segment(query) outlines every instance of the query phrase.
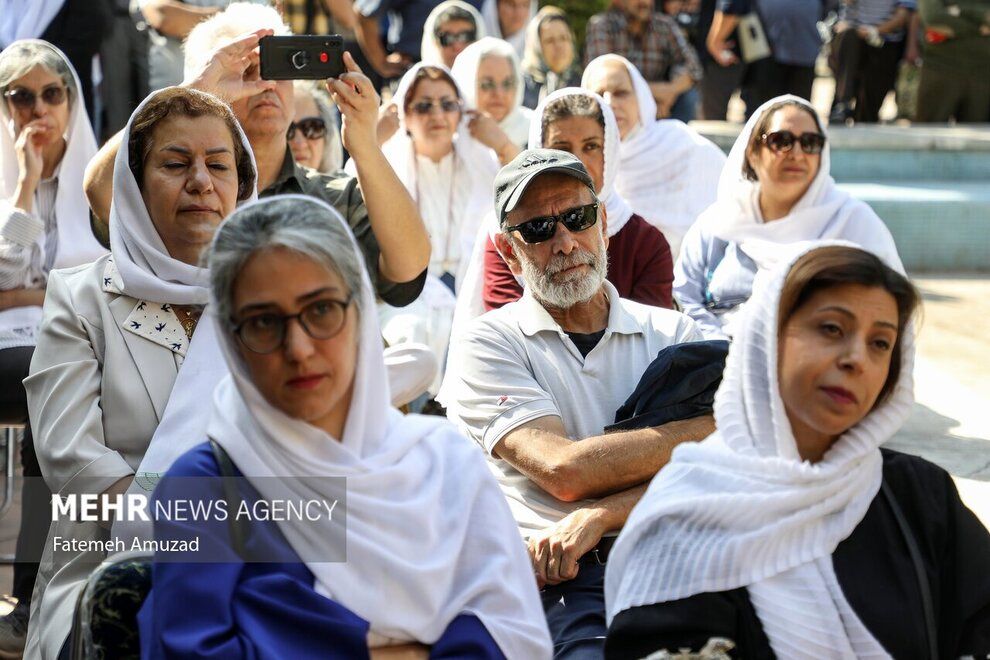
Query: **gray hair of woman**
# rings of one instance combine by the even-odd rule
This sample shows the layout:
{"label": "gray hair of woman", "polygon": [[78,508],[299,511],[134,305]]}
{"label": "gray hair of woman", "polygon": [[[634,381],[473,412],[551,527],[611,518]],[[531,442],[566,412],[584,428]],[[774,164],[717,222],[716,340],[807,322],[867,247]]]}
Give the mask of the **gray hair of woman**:
{"label": "gray hair of woman", "polygon": [[333,210],[318,202],[297,197],[251,203],[235,211],[219,228],[207,257],[216,316],[229,331],[233,328],[233,293],[235,283],[248,259],[257,252],[273,248],[286,248],[307,257],[338,275],[354,295],[354,303],[360,314],[363,260],[358,254],[353,241],[342,220],[333,217]]}
{"label": "gray hair of woman", "polygon": [[314,81],[294,81],[294,94],[310,94],[317,107],[318,111],[326,126],[326,133],[323,153],[318,171],[329,174],[338,171],[343,165],[343,152],[337,115],[334,111],[331,99],[325,87]]}
{"label": "gray hair of woman", "polygon": [[[12,83],[25,75],[37,66],[42,66],[60,77],[68,92],[70,105],[78,95],[73,74],[66,61],[56,48],[45,42],[39,41],[27,41],[10,46],[0,54],[0,95],[4,94]],[[7,104],[2,102],[3,114],[9,117]]]}

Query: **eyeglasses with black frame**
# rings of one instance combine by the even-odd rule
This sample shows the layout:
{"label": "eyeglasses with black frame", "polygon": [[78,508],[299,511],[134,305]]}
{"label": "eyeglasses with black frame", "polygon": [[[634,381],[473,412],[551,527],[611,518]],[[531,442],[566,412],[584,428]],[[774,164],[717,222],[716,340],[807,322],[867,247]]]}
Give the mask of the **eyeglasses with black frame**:
{"label": "eyeglasses with black frame", "polygon": [[449,47],[458,44],[466,44],[473,43],[476,39],[477,34],[475,30],[457,32],[438,32],[437,37],[439,42],[442,47]]}
{"label": "eyeglasses with black frame", "polygon": [[253,352],[260,354],[270,354],[281,348],[284,344],[288,321],[296,319],[304,331],[313,339],[322,340],[330,339],[337,335],[345,325],[347,310],[353,299],[353,292],[345,300],[321,299],[305,305],[298,314],[285,315],[268,312],[251,315],[239,322],[235,321],[234,332],[244,346]]}
{"label": "eyeglasses with black frame", "polygon": [[305,117],[296,122],[292,122],[288,127],[286,136],[287,140],[292,140],[297,130],[301,131],[304,137],[311,140],[325,137],[326,133],[326,123],[321,117]]}
{"label": "eyeglasses with black frame", "polygon": [[802,151],[809,155],[816,155],[821,153],[826,141],[825,135],[815,132],[805,132],[799,136],[787,130],[783,130],[761,135],[761,142],[767,146],[770,150],[776,153],[786,153],[791,151],[795,143],[799,143]]}
{"label": "eyeglasses with black frame", "polygon": [[49,106],[57,106],[63,104],[67,98],[67,87],[59,85],[53,85],[44,88],[39,94],[24,88],[16,88],[5,91],[4,95],[15,107],[26,110],[33,108],[39,95],[44,103]]}
{"label": "eyeglasses with black frame", "polygon": [[544,242],[554,236],[558,222],[564,225],[570,232],[581,232],[596,224],[598,219],[599,201],[569,209],[557,215],[539,216],[510,227],[504,229],[504,233],[518,232],[524,241],[529,244],[535,244]]}
{"label": "eyeglasses with black frame", "polygon": [[427,100],[421,101],[411,104],[410,109],[413,113],[420,115],[429,115],[434,109],[438,107],[442,113],[450,113],[459,112],[462,108],[460,100],[444,99],[437,101]]}

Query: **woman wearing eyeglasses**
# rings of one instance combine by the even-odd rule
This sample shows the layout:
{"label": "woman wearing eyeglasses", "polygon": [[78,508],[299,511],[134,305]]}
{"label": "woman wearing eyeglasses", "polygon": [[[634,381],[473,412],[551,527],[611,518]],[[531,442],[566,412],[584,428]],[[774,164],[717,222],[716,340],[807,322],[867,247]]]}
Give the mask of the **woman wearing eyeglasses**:
{"label": "woman wearing eyeglasses", "polygon": [[401,415],[389,405],[374,296],[358,247],[343,220],[330,206],[307,197],[285,195],[240,208],[219,230],[209,256],[212,313],[219,329],[220,349],[231,373],[214,392],[211,421],[200,443],[175,462],[155,493],[156,500],[223,501],[236,510],[215,477],[237,477],[238,498],[251,509],[277,499],[333,502],[346,493],[333,515],[260,521],[223,519],[155,521],[157,540],[200,540],[196,553],[156,553],[152,589],[139,615],[142,658],[474,658],[550,658],[551,646],[529,561],[506,503],[479,454],[443,419]]}
{"label": "woman wearing eyeglasses", "polygon": [[424,25],[421,48],[421,62],[425,64],[441,65],[451,69],[461,53],[474,42],[486,36],[486,32],[482,16],[475,7],[461,0],[446,0],[436,6],[429,14]]}
{"label": "woman wearing eyeglasses", "polygon": [[703,213],[685,236],[675,268],[674,293],[684,312],[697,321],[708,339],[727,339],[733,336],[732,320],[750,295],[757,270],[774,267],[781,255],[783,246],[801,241],[821,239],[844,239],[872,252],[899,270],[904,271],[889,230],[869,206],[839,190],[829,173],[830,157],[827,134],[814,108],[806,100],[786,94],[766,102],[753,113],[734,145],[720,177],[716,202]]}
{"label": "woman wearing eyeglasses", "polygon": [[[24,40],[13,43],[0,54],[0,84],[3,124],[0,128],[0,327],[0,424],[28,424],[28,410],[22,380],[27,376],[41,319],[47,279],[51,270],[79,265],[93,260],[105,253],[90,231],[88,206],[82,192],[83,170],[97,148],[75,73],[65,55],[44,41]],[[19,600],[14,612],[0,620],[0,652],[17,653],[23,645],[37,564],[24,563],[38,560],[44,540],[28,522],[43,517],[49,508],[48,494],[38,478],[24,483],[23,511],[12,595]],[[30,425],[25,430],[22,454],[25,477],[40,477]]]}
{"label": "woman wearing eyeglasses", "polygon": [[533,111],[522,106],[523,85],[518,56],[510,45],[502,40],[488,37],[480,40],[470,46],[461,54],[452,70],[452,75],[464,92],[466,105],[470,108],[468,126],[472,136],[495,151],[503,165],[511,161],[527,144],[529,127]]}
{"label": "woman wearing eyeglasses", "polygon": [[[184,374],[188,355],[195,375],[205,368],[194,356],[202,353],[204,333],[199,317],[208,298],[207,273],[199,261],[221,220],[240,202],[256,196],[256,171],[248,142],[229,107],[212,95],[176,86],[152,94],[136,110],[125,129],[114,165],[110,229],[111,254],[85,266],[54,271],[49,278],[42,326],[25,386],[42,472],[52,490],[62,496],[115,495],[128,489],[136,473],[144,471],[146,453]],[[46,543],[34,594],[26,657],[57,658],[65,642],[80,587],[106,554],[99,549],[65,550]],[[109,513],[103,523],[60,520],[53,522],[48,536],[94,542],[106,538]],[[49,504],[44,518],[51,521]]]}
{"label": "woman wearing eyeglasses", "polygon": [[310,81],[296,81],[293,88],[295,112],[293,120],[287,131],[287,139],[295,162],[323,173],[332,173],[337,171],[343,166],[343,150],[338,126],[328,98],[324,89]]}

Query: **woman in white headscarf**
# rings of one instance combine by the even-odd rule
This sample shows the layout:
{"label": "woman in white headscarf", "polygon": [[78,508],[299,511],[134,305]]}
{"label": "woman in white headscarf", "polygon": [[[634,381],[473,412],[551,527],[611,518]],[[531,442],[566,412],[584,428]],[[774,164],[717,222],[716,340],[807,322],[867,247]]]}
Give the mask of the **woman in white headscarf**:
{"label": "woman in white headscarf", "polygon": [[461,0],[446,0],[436,6],[429,14],[424,25],[421,47],[420,61],[425,64],[442,65],[449,69],[453,67],[457,58],[469,45],[486,36],[486,32],[483,18],[476,8]]}
{"label": "woman in white headscarf", "polygon": [[[152,590],[139,614],[143,657],[396,657],[387,652],[407,651],[407,657],[550,658],[550,641],[529,562],[509,510],[482,458],[444,419],[402,415],[390,407],[374,295],[357,245],[340,215],[321,201],[294,195],[263,200],[239,210],[219,230],[209,258],[213,312],[230,374],[215,391],[212,418],[201,443],[174,463],[155,495],[158,502],[225,498],[206,477],[243,476],[240,498],[249,509],[272,500],[334,502],[347,493],[334,512],[313,519],[231,523],[225,519],[188,523],[158,519],[156,540],[201,539],[200,549],[181,564],[159,552],[154,568]],[[204,484],[190,494],[190,483]]]}
{"label": "woman in white headscarf", "polygon": [[961,502],[949,473],[922,459],[882,448],[908,419],[913,405],[914,317],[920,296],[907,279],[873,254],[846,242],[819,242],[787,250],[775,270],[761,274],[751,300],[742,313],[714,405],[717,431],[701,443],[680,445],[631,514],[610,555],[605,584],[609,628],[606,658],[642,657],[661,650],[699,649],[718,637],[731,643],[734,658],[929,658],[984,657],[990,649],[990,534]]}
{"label": "woman in white headscarf", "polygon": [[535,108],[550,94],[561,88],[581,86],[581,67],[578,44],[569,23],[567,13],[555,6],[544,6],[529,23],[526,30],[525,50],[522,59],[525,91],[523,103],[526,107]]}
{"label": "woman in white headscarf", "polygon": [[581,86],[601,95],[609,104],[616,117],[621,139],[619,174],[616,180],[616,189],[644,218],[663,232],[676,259],[682,238],[701,212],[715,201],[718,181],[727,157],[718,147],[679,120],[668,119],[656,120],[656,104],[648,84],[636,67],[621,55],[607,54],[594,59],[585,69]]}
{"label": "woman in white headscarf", "polygon": [[[47,484],[60,496],[123,492],[128,487],[162,418],[187,352],[197,352],[197,317],[208,298],[207,275],[199,260],[220,221],[240,202],[256,196],[256,173],[249,145],[228,106],[212,96],[189,89],[170,88],[151,94],[131,116],[115,161],[110,228],[111,254],[85,266],[50,273],[42,325],[26,385],[31,421],[38,440],[38,458]],[[68,551],[45,547],[33,600],[26,653],[27,657],[57,658],[67,636],[79,587],[104,554],[98,550]],[[106,532],[97,522],[54,521],[49,535],[84,541],[103,539]]]}
{"label": "woman in white headscarf", "polygon": [[[474,137],[494,150],[504,166],[526,145],[533,111],[522,106],[524,89],[519,59],[514,50],[503,40],[486,37],[469,46],[459,57],[452,70],[452,74],[463,92],[467,108],[477,111],[469,120],[468,127]],[[508,149],[505,140],[509,140],[515,149]]]}
{"label": "woman in white headscarf", "polygon": [[488,36],[505,40],[513,47],[519,57],[523,57],[526,41],[526,28],[529,21],[536,15],[538,8],[538,0],[484,0],[481,11]]}
{"label": "woman in white headscarf", "polygon": [[820,117],[807,100],[790,95],[773,98],[755,111],[736,140],[720,177],[716,202],[704,211],[685,236],[675,268],[674,293],[684,312],[697,321],[708,339],[723,339],[732,337],[732,317],[749,297],[756,271],[772,267],[783,252],[782,248],[795,242],[820,239],[843,239],[858,244],[903,271],[892,236],[882,221],[868,205],[839,190],[830,174],[830,147]]}

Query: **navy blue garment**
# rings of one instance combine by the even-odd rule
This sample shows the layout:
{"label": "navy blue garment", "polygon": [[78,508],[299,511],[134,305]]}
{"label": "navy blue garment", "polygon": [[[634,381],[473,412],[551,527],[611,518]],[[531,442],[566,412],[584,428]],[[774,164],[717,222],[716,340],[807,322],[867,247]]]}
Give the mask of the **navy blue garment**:
{"label": "navy blue garment", "polygon": [[[280,560],[266,563],[245,563],[233,549],[229,521],[212,520],[186,523],[156,521],[155,539],[200,538],[200,555],[224,558],[224,563],[185,562],[154,562],[152,577],[153,586],[138,615],[142,658],[283,658],[362,659],[369,657],[367,642],[369,623],[344,606],[314,591],[315,576],[299,559],[274,522],[252,521],[244,545],[247,556]],[[152,505],[174,499],[225,500],[220,483],[221,471],[207,442],[180,456],[156,489]],[[475,658],[482,660],[505,658],[479,619],[464,613],[453,620],[432,647],[430,658]],[[188,493],[188,479],[177,486],[169,477],[215,477],[203,480],[202,492]],[[242,486],[240,494],[249,508],[261,497]]]}
{"label": "navy blue garment", "polygon": [[[387,15],[389,24],[387,40],[390,51],[407,55],[417,62],[421,56],[421,45],[425,22],[429,15],[441,0],[355,0],[354,10],[366,17]],[[480,11],[481,0],[465,0]]]}
{"label": "navy blue garment", "polygon": [[579,559],[579,571],[575,578],[556,585],[547,585],[540,593],[549,628],[554,644],[554,660],[602,660],[607,629],[605,615],[604,586],[605,566],[596,561],[592,552]]}
{"label": "navy blue garment", "polygon": [[674,345],[661,350],[644,373],[634,391],[616,413],[615,424],[605,428],[606,432],[654,427],[673,421],[687,419],[712,413],[714,397],[722,379],[729,343],[724,340],[708,340]]}

